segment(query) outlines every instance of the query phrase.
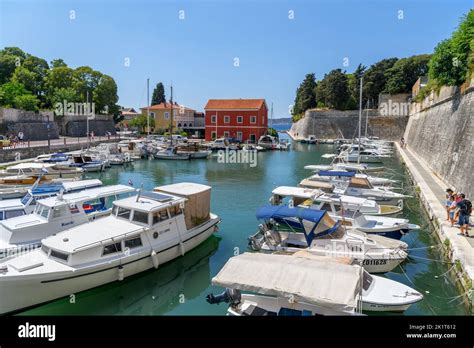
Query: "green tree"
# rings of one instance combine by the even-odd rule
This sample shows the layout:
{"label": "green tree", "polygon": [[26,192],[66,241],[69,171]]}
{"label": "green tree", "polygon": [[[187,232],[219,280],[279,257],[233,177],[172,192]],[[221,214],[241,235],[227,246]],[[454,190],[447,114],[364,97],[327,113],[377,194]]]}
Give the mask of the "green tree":
{"label": "green tree", "polygon": [[298,115],[303,113],[308,109],[316,107],[317,104],[315,91],[317,86],[315,77],[315,73],[310,73],[305,76],[305,78],[298,88],[296,94],[296,96],[293,108],[293,115]]}
{"label": "green tree", "polygon": [[159,82],[154,89],[152,96],[151,103],[151,105],[154,105],[166,102],[164,86],[162,82]]}
{"label": "green tree", "polygon": [[462,20],[457,30],[453,33],[451,38],[444,40],[437,45],[429,63],[429,77],[438,81],[440,84],[453,86],[462,84],[473,71],[474,31],[474,10],[471,10]]}
{"label": "green tree", "polygon": [[73,86],[77,93],[80,99],[85,102],[87,99],[87,92],[89,95],[89,102],[91,102],[93,92],[99,84],[102,74],[98,72],[87,66],[82,66],[75,69],[73,73],[74,80],[73,81]]}
{"label": "green tree", "polygon": [[363,94],[368,100],[373,100],[376,105],[378,104],[378,98],[379,94],[383,92],[385,88],[387,80],[387,70],[391,68],[396,62],[399,58],[387,58],[389,59],[384,59],[374,64],[369,67],[364,75],[363,82]]}
{"label": "green tree", "polygon": [[317,90],[319,97],[324,103],[327,107],[334,108],[340,110],[345,110],[349,106],[350,96],[348,81],[347,75],[340,69],[335,69],[330,72],[324,76],[324,79],[320,82],[319,87]]}
{"label": "green tree", "polygon": [[383,90],[391,94],[402,93],[406,93],[410,92],[413,85],[418,79],[421,76],[425,76],[428,72],[428,63],[430,59],[430,55],[424,54],[398,60],[386,73],[387,77],[386,88]]}
{"label": "green tree", "polygon": [[30,111],[38,111],[38,107],[39,101],[37,97],[31,94],[25,94],[17,96],[16,96],[14,100],[14,108]]}
{"label": "green tree", "polygon": [[3,84],[9,81],[14,72],[17,67],[17,62],[19,67],[19,62],[15,56],[4,54],[0,54],[0,84]]}
{"label": "green tree", "polygon": [[37,87],[38,77],[35,73],[22,66],[18,66],[15,70],[11,78],[11,82],[15,82],[23,85],[27,90],[32,92],[36,90]]}
{"label": "green tree", "polygon": [[[360,79],[364,74],[367,68],[367,67],[361,64],[359,64],[355,71],[351,74],[347,74],[348,80],[348,86],[352,99],[355,100],[359,101],[360,97]],[[363,100],[366,100],[366,98],[363,94]]]}
{"label": "green tree", "polygon": [[79,96],[74,87],[74,70],[68,67],[58,66],[60,67],[55,67],[49,70],[46,76],[45,81],[45,88],[47,105],[53,108],[55,103],[64,101],[69,102],[79,102]]}
{"label": "green tree", "polygon": [[0,94],[1,99],[0,100],[0,105],[7,107],[15,107],[15,98],[23,95],[30,94],[21,83],[15,82],[8,82],[0,86],[1,93]]}
{"label": "green tree", "polygon": [[[137,129],[141,132],[145,132],[144,131],[147,126],[147,115],[143,114],[142,114],[138,116],[129,121],[129,126]],[[153,118],[151,116],[149,119],[149,124],[151,128],[154,127],[155,123]]]}
{"label": "green tree", "polygon": [[94,100],[97,113],[103,111],[108,114],[114,114],[118,112],[119,108],[117,104],[118,100],[117,90],[117,86],[113,78],[107,75],[102,75],[96,88],[93,92],[93,102]]}
{"label": "green tree", "polygon": [[64,61],[63,59],[57,58],[59,59],[55,59],[50,62],[51,68],[67,67],[67,65]]}

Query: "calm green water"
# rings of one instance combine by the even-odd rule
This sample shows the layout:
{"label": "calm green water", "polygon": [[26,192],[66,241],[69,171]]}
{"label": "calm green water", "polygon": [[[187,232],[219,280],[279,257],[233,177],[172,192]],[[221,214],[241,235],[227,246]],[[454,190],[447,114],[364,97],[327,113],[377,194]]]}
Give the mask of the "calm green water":
{"label": "calm green water", "polygon": [[[210,292],[221,292],[222,289],[210,286],[211,280],[236,250],[243,252],[247,250],[247,237],[256,230],[258,222],[255,217],[255,211],[259,206],[267,204],[273,188],[279,185],[297,185],[300,180],[311,173],[302,168],[307,164],[328,163],[320,155],[334,150],[331,145],[314,145],[294,144],[290,152],[267,152],[258,154],[258,166],[251,169],[248,164],[220,164],[214,159],[195,161],[172,161],[142,160],[125,167],[112,167],[99,177],[107,184],[127,184],[130,178],[136,187],[142,186],[147,190],[159,185],[183,181],[191,181],[212,186],[212,211],[222,217],[219,233],[183,257],[162,266],[158,269],[143,273],[118,282],[77,294],[73,304],[69,303],[69,299],[61,299],[22,313],[32,315],[63,315],[67,314],[86,315],[225,315],[226,305],[209,305],[204,298]],[[451,300],[459,294],[449,276],[441,276],[449,269],[435,248],[413,250],[409,253],[414,257],[403,265],[404,272],[398,269],[385,275],[389,278],[401,282],[415,288],[425,295],[425,299],[405,312],[406,315],[468,315],[462,298]],[[404,238],[411,248],[421,248],[438,244],[432,232],[417,200],[413,198],[406,201],[404,216],[424,227],[421,231],[408,234]],[[404,170],[396,157],[385,163],[390,172],[386,174],[403,181],[405,192],[413,192],[405,180]]]}

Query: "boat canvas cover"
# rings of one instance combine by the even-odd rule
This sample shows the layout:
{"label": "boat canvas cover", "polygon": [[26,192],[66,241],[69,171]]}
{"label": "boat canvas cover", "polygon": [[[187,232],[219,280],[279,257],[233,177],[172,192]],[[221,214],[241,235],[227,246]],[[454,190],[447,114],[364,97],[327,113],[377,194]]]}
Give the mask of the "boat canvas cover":
{"label": "boat canvas cover", "polygon": [[318,172],[319,176],[334,176],[347,177],[351,177],[355,176],[356,173],[353,171],[343,171],[329,170],[323,171],[325,170],[322,170]]}
{"label": "boat canvas cover", "polygon": [[324,189],[331,190],[335,187],[333,185],[327,182],[318,181],[307,179],[303,179],[299,184],[300,187],[306,187],[311,188]]}
{"label": "boat canvas cover", "polygon": [[185,221],[187,229],[189,230],[209,220],[210,216],[211,186],[186,182],[160,186],[154,188],[154,191],[162,193],[175,195],[187,199],[185,203]]}
{"label": "boat canvas cover", "polygon": [[357,265],[350,265],[303,257],[297,257],[289,255],[282,255],[258,253],[245,253],[231,258],[212,280],[213,285],[261,294],[288,298],[292,295],[295,301],[319,305],[339,311],[351,312],[356,309],[359,295],[361,290],[362,268]]}
{"label": "boat canvas cover", "polygon": [[309,221],[313,222],[317,225],[319,223],[326,213],[326,211],[318,210],[303,208],[292,208],[285,206],[265,206],[258,209],[256,215],[257,219],[267,220],[271,218],[279,219],[294,218],[298,218]]}

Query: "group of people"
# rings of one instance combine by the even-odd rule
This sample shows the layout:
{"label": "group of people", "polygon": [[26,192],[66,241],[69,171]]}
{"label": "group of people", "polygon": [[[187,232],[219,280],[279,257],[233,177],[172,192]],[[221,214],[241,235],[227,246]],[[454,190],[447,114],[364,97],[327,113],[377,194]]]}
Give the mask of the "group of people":
{"label": "group of people", "polygon": [[468,200],[466,198],[464,193],[455,193],[452,189],[448,188],[446,191],[446,202],[445,206],[447,214],[447,221],[451,221],[451,226],[453,226],[457,223],[459,226],[461,235],[469,237],[468,229],[469,225],[469,218],[472,211],[472,203]]}
{"label": "group of people", "polygon": [[12,147],[14,147],[18,144],[20,144],[23,142],[24,138],[24,133],[21,131],[16,134],[12,133],[8,135],[7,136],[10,141]]}

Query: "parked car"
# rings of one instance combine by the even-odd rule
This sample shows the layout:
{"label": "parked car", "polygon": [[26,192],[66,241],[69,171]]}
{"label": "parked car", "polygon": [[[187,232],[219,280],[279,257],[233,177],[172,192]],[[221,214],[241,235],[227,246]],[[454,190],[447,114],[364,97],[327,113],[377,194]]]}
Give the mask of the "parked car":
{"label": "parked car", "polygon": [[6,136],[2,135],[0,135],[0,147],[3,147],[10,146],[10,141]]}

